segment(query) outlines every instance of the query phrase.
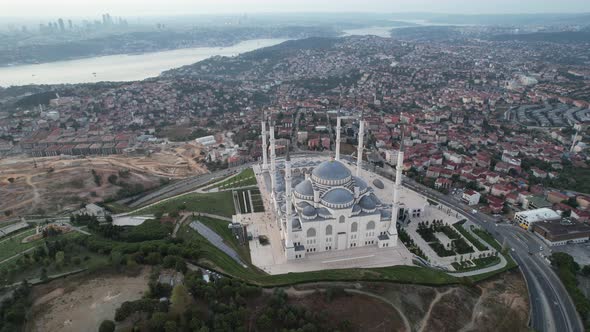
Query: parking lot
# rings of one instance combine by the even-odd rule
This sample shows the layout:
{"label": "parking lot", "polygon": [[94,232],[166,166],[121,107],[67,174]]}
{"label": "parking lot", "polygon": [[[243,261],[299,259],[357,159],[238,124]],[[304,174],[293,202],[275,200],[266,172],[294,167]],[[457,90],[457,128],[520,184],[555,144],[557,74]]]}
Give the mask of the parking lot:
{"label": "parking lot", "polygon": [[575,260],[578,264],[583,265],[590,265],[590,243],[585,243],[575,244],[571,244],[560,246],[555,246],[550,248],[554,252],[562,252],[570,254]]}

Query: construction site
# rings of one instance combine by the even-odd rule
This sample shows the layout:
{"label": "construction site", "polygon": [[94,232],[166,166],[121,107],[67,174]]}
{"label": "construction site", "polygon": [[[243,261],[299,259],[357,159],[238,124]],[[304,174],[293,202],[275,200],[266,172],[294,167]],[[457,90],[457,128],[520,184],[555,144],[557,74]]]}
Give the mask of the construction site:
{"label": "construction site", "polygon": [[157,146],[158,148],[139,155],[79,156],[60,156],[36,158],[21,156],[8,159],[0,159],[0,220],[33,214],[41,215],[77,209],[82,205],[117,198],[121,198],[128,194],[151,189],[173,180],[206,173],[206,169],[202,162],[201,148],[194,143],[180,143]]}

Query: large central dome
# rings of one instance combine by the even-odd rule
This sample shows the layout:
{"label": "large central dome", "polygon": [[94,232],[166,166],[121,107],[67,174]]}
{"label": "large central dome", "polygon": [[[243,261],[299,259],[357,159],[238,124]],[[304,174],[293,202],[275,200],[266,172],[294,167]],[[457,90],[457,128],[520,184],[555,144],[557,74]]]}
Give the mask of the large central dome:
{"label": "large central dome", "polygon": [[351,173],[349,169],[343,164],[340,161],[332,160],[323,162],[313,169],[312,174],[313,179],[318,182],[324,184],[340,184],[345,182],[351,179]]}

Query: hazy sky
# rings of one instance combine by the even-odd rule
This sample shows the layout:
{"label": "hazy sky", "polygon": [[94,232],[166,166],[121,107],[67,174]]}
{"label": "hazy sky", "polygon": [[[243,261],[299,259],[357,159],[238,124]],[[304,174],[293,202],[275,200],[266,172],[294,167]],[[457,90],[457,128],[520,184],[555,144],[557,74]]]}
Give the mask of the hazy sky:
{"label": "hazy sky", "polygon": [[491,13],[590,12],[590,0],[0,0],[0,16],[95,16],[107,12],[119,16],[187,14],[274,12],[300,12],[304,11],[339,12],[345,11],[382,12],[426,12],[467,14],[478,13]]}

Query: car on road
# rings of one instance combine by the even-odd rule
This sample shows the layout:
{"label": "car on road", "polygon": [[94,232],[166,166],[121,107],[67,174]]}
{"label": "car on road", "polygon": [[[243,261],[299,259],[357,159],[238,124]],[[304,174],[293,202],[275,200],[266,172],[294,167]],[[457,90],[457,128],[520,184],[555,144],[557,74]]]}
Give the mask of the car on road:
{"label": "car on road", "polygon": [[478,211],[475,209],[473,209],[472,212],[472,214],[476,214]]}

